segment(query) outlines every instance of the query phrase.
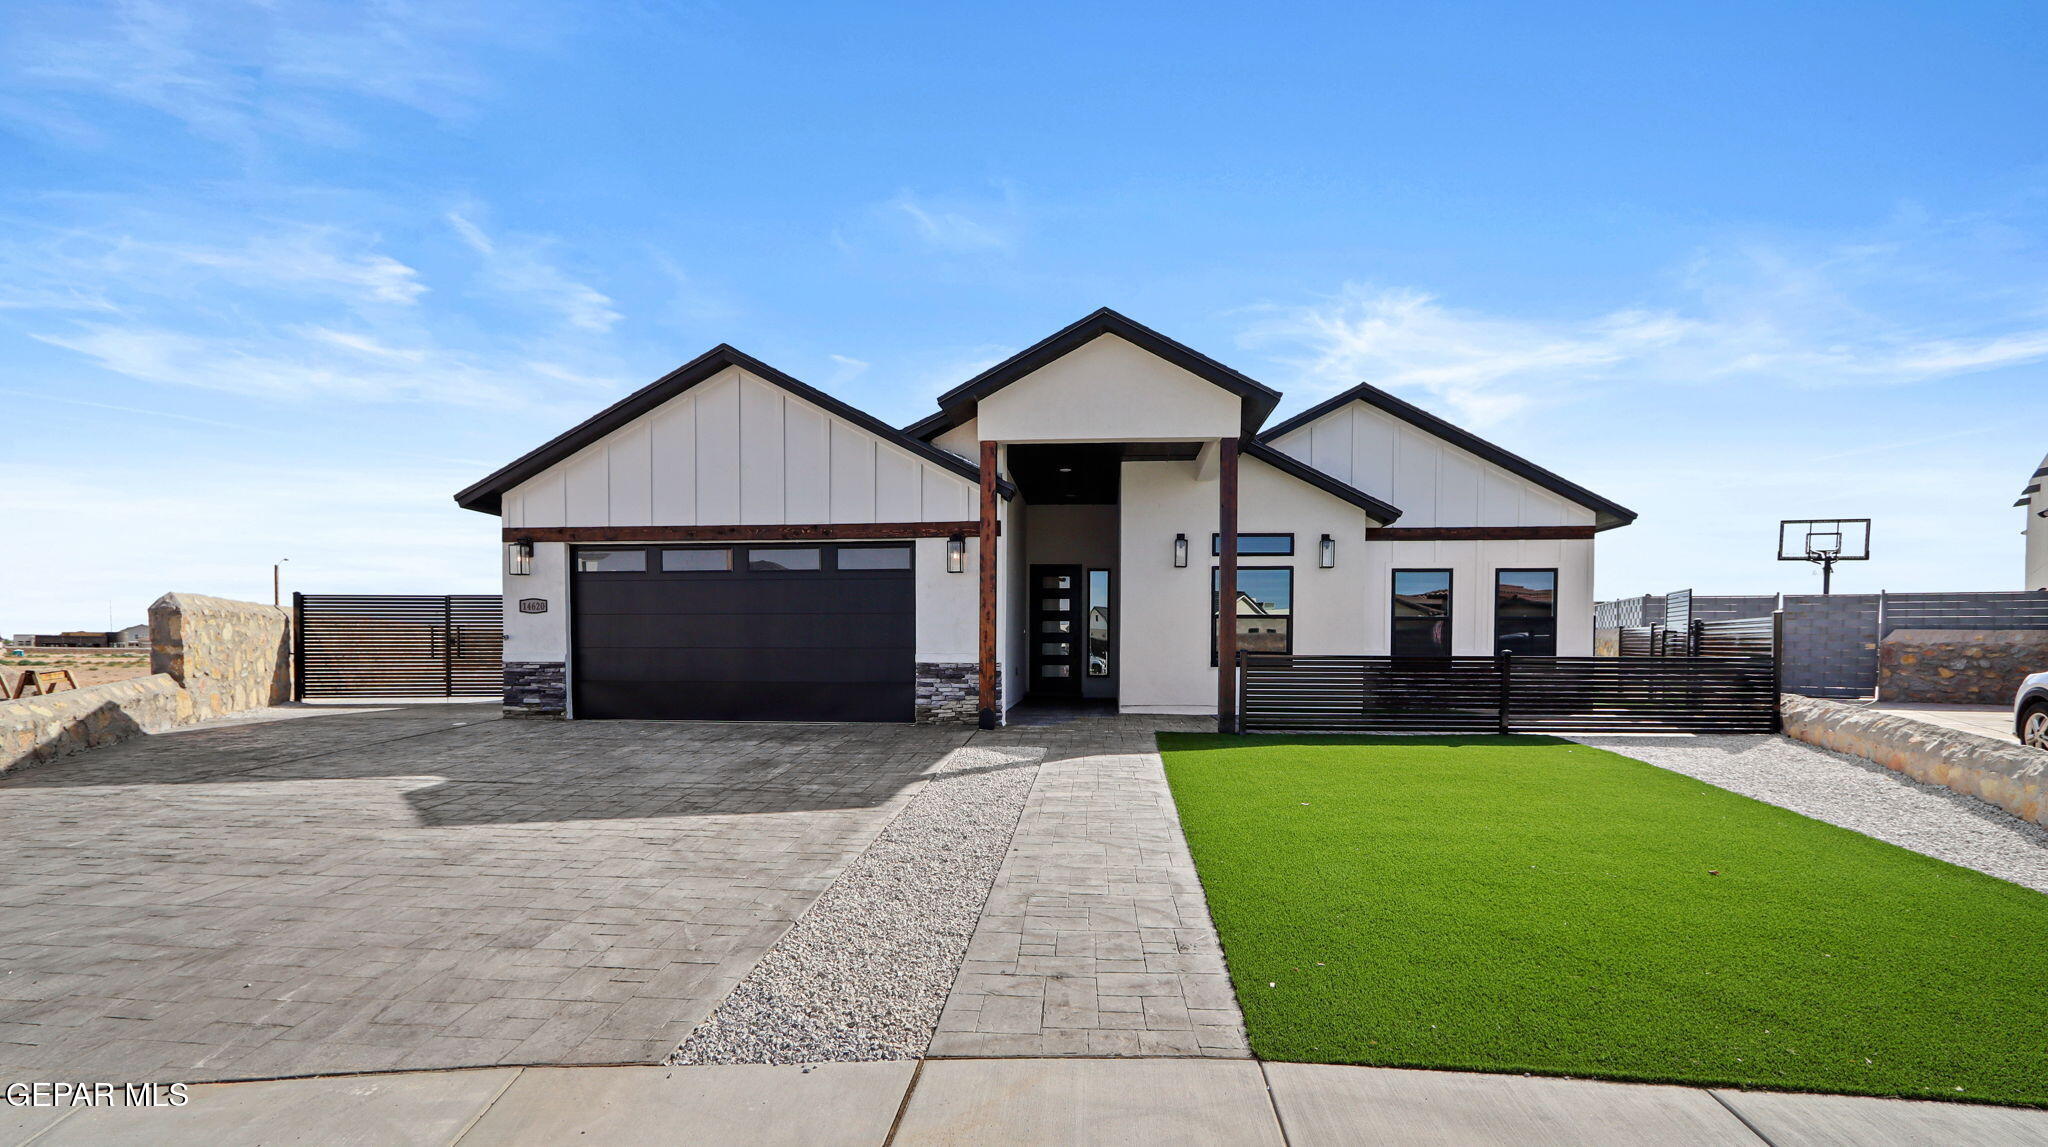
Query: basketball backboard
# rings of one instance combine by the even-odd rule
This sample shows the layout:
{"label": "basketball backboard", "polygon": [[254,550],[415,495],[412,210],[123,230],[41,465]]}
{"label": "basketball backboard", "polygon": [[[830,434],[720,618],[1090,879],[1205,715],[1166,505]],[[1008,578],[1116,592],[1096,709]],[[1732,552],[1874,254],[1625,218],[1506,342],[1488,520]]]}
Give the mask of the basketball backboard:
{"label": "basketball backboard", "polygon": [[1781,520],[1779,531],[1778,560],[1823,562],[1869,560],[1870,519],[1831,519],[1827,520]]}

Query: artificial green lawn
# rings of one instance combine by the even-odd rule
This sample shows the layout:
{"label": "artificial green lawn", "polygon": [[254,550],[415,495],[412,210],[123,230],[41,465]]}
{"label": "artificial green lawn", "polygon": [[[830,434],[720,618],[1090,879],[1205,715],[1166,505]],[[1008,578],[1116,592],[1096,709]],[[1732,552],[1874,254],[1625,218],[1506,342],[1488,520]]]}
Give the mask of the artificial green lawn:
{"label": "artificial green lawn", "polygon": [[1236,737],[1160,734],[1166,769],[1257,1055],[1274,1060],[1452,1068],[2048,1105],[2048,896],[1601,750],[1542,737]]}

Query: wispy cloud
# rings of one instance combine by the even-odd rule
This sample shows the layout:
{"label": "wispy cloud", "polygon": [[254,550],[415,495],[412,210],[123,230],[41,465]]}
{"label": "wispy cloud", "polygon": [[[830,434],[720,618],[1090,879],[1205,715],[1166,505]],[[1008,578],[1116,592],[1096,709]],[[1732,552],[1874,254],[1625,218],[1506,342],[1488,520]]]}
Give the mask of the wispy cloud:
{"label": "wispy cloud", "polygon": [[933,197],[904,190],[886,204],[886,212],[908,226],[912,234],[926,247],[953,254],[1007,252],[1016,246],[1021,228],[1021,206],[1014,186],[1002,184],[1000,198]]}
{"label": "wispy cloud", "polygon": [[1354,284],[1308,305],[1258,307],[1240,339],[1291,367],[1309,390],[1327,394],[1362,380],[1435,400],[1474,424],[1496,423],[1537,403],[1553,403],[1614,387],[1763,383],[1808,388],[1899,386],[2048,361],[2048,291],[1961,288],[1945,273],[1969,259],[1967,250],[1923,251],[1904,244],[1852,244],[1802,256],[1797,250],[1754,243],[1699,255],[1676,274],[1678,301],[1659,306],[1627,306],[1581,317],[1525,318],[1457,307],[1422,289]]}
{"label": "wispy cloud", "polygon": [[507,11],[504,4],[415,4],[402,0],[356,3],[346,0],[116,0],[25,8],[0,59],[0,75],[11,94],[0,100],[0,112],[76,145],[102,142],[91,113],[98,101],[111,101],[161,112],[199,136],[251,151],[271,135],[340,145],[357,141],[345,101],[372,100],[449,120],[465,115],[486,88],[475,56],[488,49],[528,45],[540,38],[546,23],[528,10]]}
{"label": "wispy cloud", "polygon": [[450,211],[445,218],[465,244],[482,258],[484,280],[491,289],[556,313],[570,325],[582,330],[601,333],[609,330],[623,317],[609,296],[569,276],[545,257],[547,241],[524,236],[504,242],[487,235],[480,226],[461,211]]}

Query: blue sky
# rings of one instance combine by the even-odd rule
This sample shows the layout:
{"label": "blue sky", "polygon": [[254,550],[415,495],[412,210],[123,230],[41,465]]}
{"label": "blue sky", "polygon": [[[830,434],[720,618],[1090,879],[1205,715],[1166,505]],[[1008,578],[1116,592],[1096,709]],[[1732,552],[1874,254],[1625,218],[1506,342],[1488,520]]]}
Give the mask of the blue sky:
{"label": "blue sky", "polygon": [[1286,391],[1280,415],[1367,378],[1641,511],[1638,525],[1602,536],[1600,593],[1807,591],[1817,578],[1769,559],[1780,516],[1872,516],[1878,559],[1840,574],[1840,589],[2016,589],[2020,573],[2018,490],[2048,447],[2047,10],[2036,4],[1808,4],[856,5],[275,3],[6,4],[0,16],[0,632],[128,624],[166,589],[261,598],[273,559],[289,557],[288,590],[494,591],[496,520],[454,509],[451,492],[707,347],[725,340],[890,421],[916,419],[940,390],[1098,306],[1110,305]]}

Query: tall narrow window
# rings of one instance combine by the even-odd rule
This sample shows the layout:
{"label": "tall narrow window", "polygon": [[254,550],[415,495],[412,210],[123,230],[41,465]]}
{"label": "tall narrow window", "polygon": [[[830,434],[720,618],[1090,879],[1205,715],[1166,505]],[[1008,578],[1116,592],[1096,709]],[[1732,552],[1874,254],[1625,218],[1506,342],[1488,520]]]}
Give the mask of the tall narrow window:
{"label": "tall narrow window", "polygon": [[1089,569],[1087,573],[1086,639],[1087,675],[1091,677],[1105,677],[1110,675],[1112,610],[1110,570],[1102,569]]}
{"label": "tall narrow window", "polygon": [[1446,657],[1451,655],[1452,603],[1451,599],[1452,571],[1444,569],[1393,571],[1391,654],[1397,657]]}
{"label": "tall narrow window", "polygon": [[[1236,608],[1238,649],[1246,653],[1291,653],[1293,569],[1284,567],[1239,567]],[[1220,570],[1212,568],[1212,611],[1211,644],[1212,664],[1216,662],[1214,612],[1220,592]]]}
{"label": "tall narrow window", "polygon": [[1497,571],[1495,652],[1510,652],[1518,655],[1555,656],[1557,627],[1556,604],[1557,571],[1553,569],[1503,569]]}

